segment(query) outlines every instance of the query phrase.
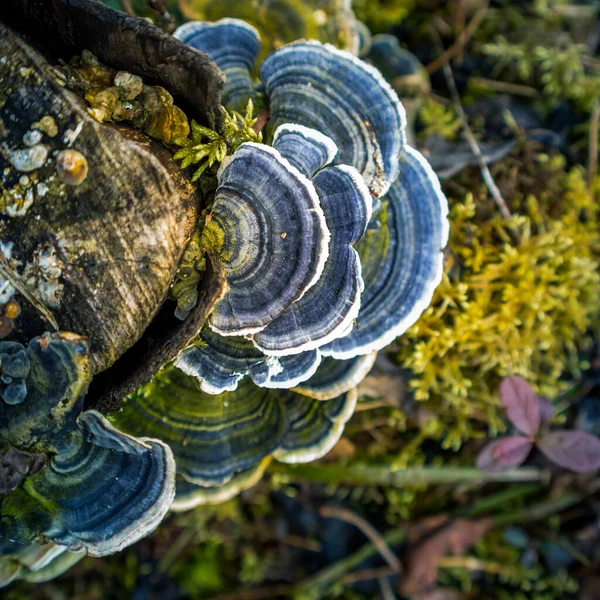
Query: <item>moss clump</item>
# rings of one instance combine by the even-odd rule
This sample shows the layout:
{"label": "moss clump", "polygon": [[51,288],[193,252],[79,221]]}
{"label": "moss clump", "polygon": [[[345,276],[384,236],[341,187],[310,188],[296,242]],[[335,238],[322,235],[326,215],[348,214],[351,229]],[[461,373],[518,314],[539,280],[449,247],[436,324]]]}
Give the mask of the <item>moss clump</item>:
{"label": "moss clump", "polygon": [[223,161],[226,156],[232,154],[243,142],[253,142],[258,143],[262,142],[262,133],[253,129],[258,119],[253,117],[254,107],[251,98],[247,104],[244,116],[235,111],[229,112],[224,110],[224,122],[222,132],[217,132],[207,127],[201,126],[192,120],[191,125],[191,137],[184,136],[175,138],[174,143],[182,148],[174,154],[174,160],[181,160],[181,167],[186,169],[189,165],[201,163],[199,167],[192,176],[191,181],[196,181],[204,172],[208,168]]}
{"label": "moss clump", "polygon": [[[569,383],[559,378],[577,377],[586,365],[578,354],[587,333],[600,316],[600,276],[596,270],[600,248],[599,209],[600,177],[595,179],[592,190],[587,189],[583,169],[576,167],[566,171],[564,157],[538,154],[519,175],[522,185],[512,195],[513,218],[509,221],[503,221],[483,191],[477,202],[470,193],[462,202],[454,201],[451,210],[451,233],[443,280],[436,292],[432,303],[420,319],[399,341],[399,361],[415,375],[410,384],[417,400],[425,401],[436,417],[427,423],[428,436],[442,440],[445,447],[458,448],[465,439],[480,436],[486,426],[493,435],[504,427],[497,392],[500,379],[516,373],[529,381],[540,394],[554,396]],[[515,174],[515,159],[510,157],[499,165],[497,179],[504,187]]]}
{"label": "moss clump", "polygon": [[415,0],[354,0],[352,4],[357,18],[364,22],[374,34],[388,31],[406,17],[414,7]]}

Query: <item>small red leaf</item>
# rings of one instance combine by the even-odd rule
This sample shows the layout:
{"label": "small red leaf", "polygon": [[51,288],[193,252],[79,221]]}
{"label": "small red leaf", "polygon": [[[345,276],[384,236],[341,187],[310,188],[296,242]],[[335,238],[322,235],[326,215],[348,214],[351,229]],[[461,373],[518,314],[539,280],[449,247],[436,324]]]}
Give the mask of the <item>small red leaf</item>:
{"label": "small red leaf", "polygon": [[600,439],[591,434],[578,431],[555,431],[544,434],[538,444],[539,449],[552,461],[562,467],[577,472],[588,472],[600,469]]}
{"label": "small red leaf", "polygon": [[544,397],[538,397],[540,414],[540,426],[543,427],[549,428],[552,422],[554,415],[554,408],[550,400]]}
{"label": "small red leaf", "polygon": [[508,418],[521,432],[530,437],[534,437],[538,431],[540,426],[540,412],[539,399],[533,392],[530,386],[522,377],[512,376],[504,379],[500,387],[500,398],[506,412]]}
{"label": "small red leaf", "polygon": [[482,470],[488,472],[498,472],[505,471],[518,466],[524,462],[533,447],[533,443],[527,438],[520,436],[510,436],[498,439],[491,442],[484,447],[477,458],[477,467]]}

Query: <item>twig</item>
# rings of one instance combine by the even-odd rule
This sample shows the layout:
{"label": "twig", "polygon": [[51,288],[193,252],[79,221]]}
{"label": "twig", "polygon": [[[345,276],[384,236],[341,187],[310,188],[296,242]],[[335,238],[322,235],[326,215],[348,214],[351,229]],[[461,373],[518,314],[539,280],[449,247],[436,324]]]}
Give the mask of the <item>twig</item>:
{"label": "twig", "polygon": [[132,7],[130,1],[131,0],[119,0],[119,6],[120,4],[122,10],[127,14],[133,16],[135,16],[135,12]]}
{"label": "twig", "polygon": [[564,494],[556,498],[552,498],[521,510],[496,516],[494,519],[495,526],[506,526],[521,523],[525,523],[543,519],[577,504],[583,500],[590,494],[585,494],[572,492]]}
{"label": "twig", "polygon": [[498,574],[503,572],[506,567],[500,563],[489,561],[483,561],[474,557],[464,556],[446,556],[441,559],[439,565],[440,568],[460,568],[472,571],[482,571],[493,574]]}
{"label": "twig", "polygon": [[401,568],[401,563],[393,553],[385,542],[380,533],[369,523],[363,518],[350,510],[339,507],[324,505],[319,511],[321,516],[326,517],[335,518],[355,525],[375,546],[379,553],[396,572],[400,572]]}
{"label": "twig", "polygon": [[349,573],[340,578],[339,583],[345,585],[350,585],[364,581],[397,575],[396,570],[388,566],[384,566],[382,567],[369,568]]}
{"label": "twig", "polygon": [[53,315],[43,302],[34,295],[16,272],[11,267],[2,253],[0,251],[0,275],[9,281],[13,287],[17,289],[44,317],[52,326],[56,332],[59,330],[59,326]]}
{"label": "twig", "polygon": [[474,76],[470,78],[470,82],[475,85],[485,87],[494,91],[502,92],[532,98],[536,98],[539,94],[538,90],[532,87],[524,85],[488,79],[483,77],[476,77]]}
{"label": "twig", "polygon": [[212,595],[210,600],[262,600],[268,598],[281,597],[279,596],[288,597],[294,593],[295,586],[291,584],[279,584],[281,585],[264,586],[250,589],[246,588],[227,593]]}
{"label": "twig", "polygon": [[[511,214],[505,201],[490,172],[483,155],[475,139],[468,123],[467,117],[461,103],[460,98],[451,69],[446,58],[443,57],[442,66],[447,85],[451,95],[455,109],[461,121],[463,132],[472,151],[478,160],[483,179],[499,210],[503,218],[507,220],[511,218]],[[443,46],[437,30],[434,29],[434,33],[437,38],[438,44],[442,53],[443,51]]]}
{"label": "twig", "polygon": [[597,174],[598,164],[598,130],[600,123],[600,101],[596,101],[592,113],[590,120],[589,145],[588,156],[588,189],[591,195],[593,193],[593,182]]}
{"label": "twig", "polygon": [[382,600],[396,600],[396,597],[392,589],[388,577],[380,577],[378,580],[382,597]]}
{"label": "twig", "polygon": [[[377,552],[377,547],[372,542],[364,545],[355,552],[335,563],[326,567],[314,575],[300,582],[295,588],[296,596],[301,596],[302,592],[313,592],[327,587],[338,581],[342,580],[346,574]],[[392,529],[381,536],[386,544],[392,546],[400,543],[406,538],[406,533],[405,529]]]}
{"label": "twig", "polygon": [[441,56],[427,65],[426,69],[430,74],[439,70],[446,63],[455,56],[462,52],[465,46],[477,30],[484,18],[488,9],[489,4],[488,0],[483,0],[482,4],[466,27],[461,32],[454,44],[447,49]]}
{"label": "twig", "polygon": [[294,481],[308,481],[322,483],[353,485],[378,485],[402,488],[403,487],[424,484],[434,485],[439,484],[458,484],[470,482],[482,483],[495,482],[545,482],[549,477],[547,472],[530,467],[495,473],[484,472],[474,467],[453,467],[449,466],[439,467],[411,467],[400,470],[393,470],[390,464],[378,464],[356,463],[348,465],[336,464],[287,464],[274,462],[269,466],[269,471],[286,475]]}

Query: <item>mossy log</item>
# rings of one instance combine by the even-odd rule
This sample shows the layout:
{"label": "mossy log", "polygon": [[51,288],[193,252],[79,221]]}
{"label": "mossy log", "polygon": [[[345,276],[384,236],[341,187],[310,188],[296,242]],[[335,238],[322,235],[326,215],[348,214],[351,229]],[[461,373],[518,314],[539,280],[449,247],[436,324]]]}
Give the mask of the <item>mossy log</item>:
{"label": "mossy log", "polygon": [[[163,305],[202,208],[202,197],[173,160],[170,150],[131,128],[95,122],[88,114],[83,100],[60,85],[61,81],[48,61],[11,29],[0,23],[0,255],[0,267],[11,272],[30,293],[14,295],[23,308],[8,339],[24,342],[57,324],[58,328],[90,337],[94,374],[108,368],[140,339]],[[146,365],[130,364],[138,379],[129,379],[127,389],[150,378],[155,370],[176,354],[201,325],[169,323],[152,333],[159,355],[145,352]],[[222,288],[222,278],[214,274],[205,279],[207,288],[192,318],[201,322]],[[118,397],[104,386],[97,395],[113,398]],[[212,66],[219,89],[220,73]],[[169,341],[162,340],[161,335],[169,335]],[[129,360],[142,359],[129,354]],[[77,159],[85,163],[82,171]]]}

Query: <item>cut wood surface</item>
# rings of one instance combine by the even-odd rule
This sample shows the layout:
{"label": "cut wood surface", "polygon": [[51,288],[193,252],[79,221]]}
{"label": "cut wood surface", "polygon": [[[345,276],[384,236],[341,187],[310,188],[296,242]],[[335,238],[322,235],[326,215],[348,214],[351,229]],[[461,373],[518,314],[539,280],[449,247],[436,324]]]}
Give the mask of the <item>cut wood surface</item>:
{"label": "cut wood surface", "polygon": [[[108,367],[138,340],[159,309],[166,296],[198,217],[201,201],[195,187],[186,180],[168,149],[132,129],[96,122],[87,114],[85,102],[58,84],[49,62],[10,29],[0,23],[0,191],[5,205],[13,202],[13,214],[21,205],[20,217],[0,213],[0,245],[8,265],[45,303],[60,328],[88,336],[91,340],[93,372],[98,372]],[[48,320],[18,293],[23,312],[15,321],[16,328],[10,338],[24,342],[52,327]],[[75,149],[87,160],[88,173],[80,184],[74,185],[60,178],[59,152]],[[46,156],[40,167],[24,172],[21,158],[28,149],[26,134],[34,140],[41,138],[33,147]],[[43,117],[57,127],[38,132]],[[49,259],[52,266],[43,273],[39,272]]]}

